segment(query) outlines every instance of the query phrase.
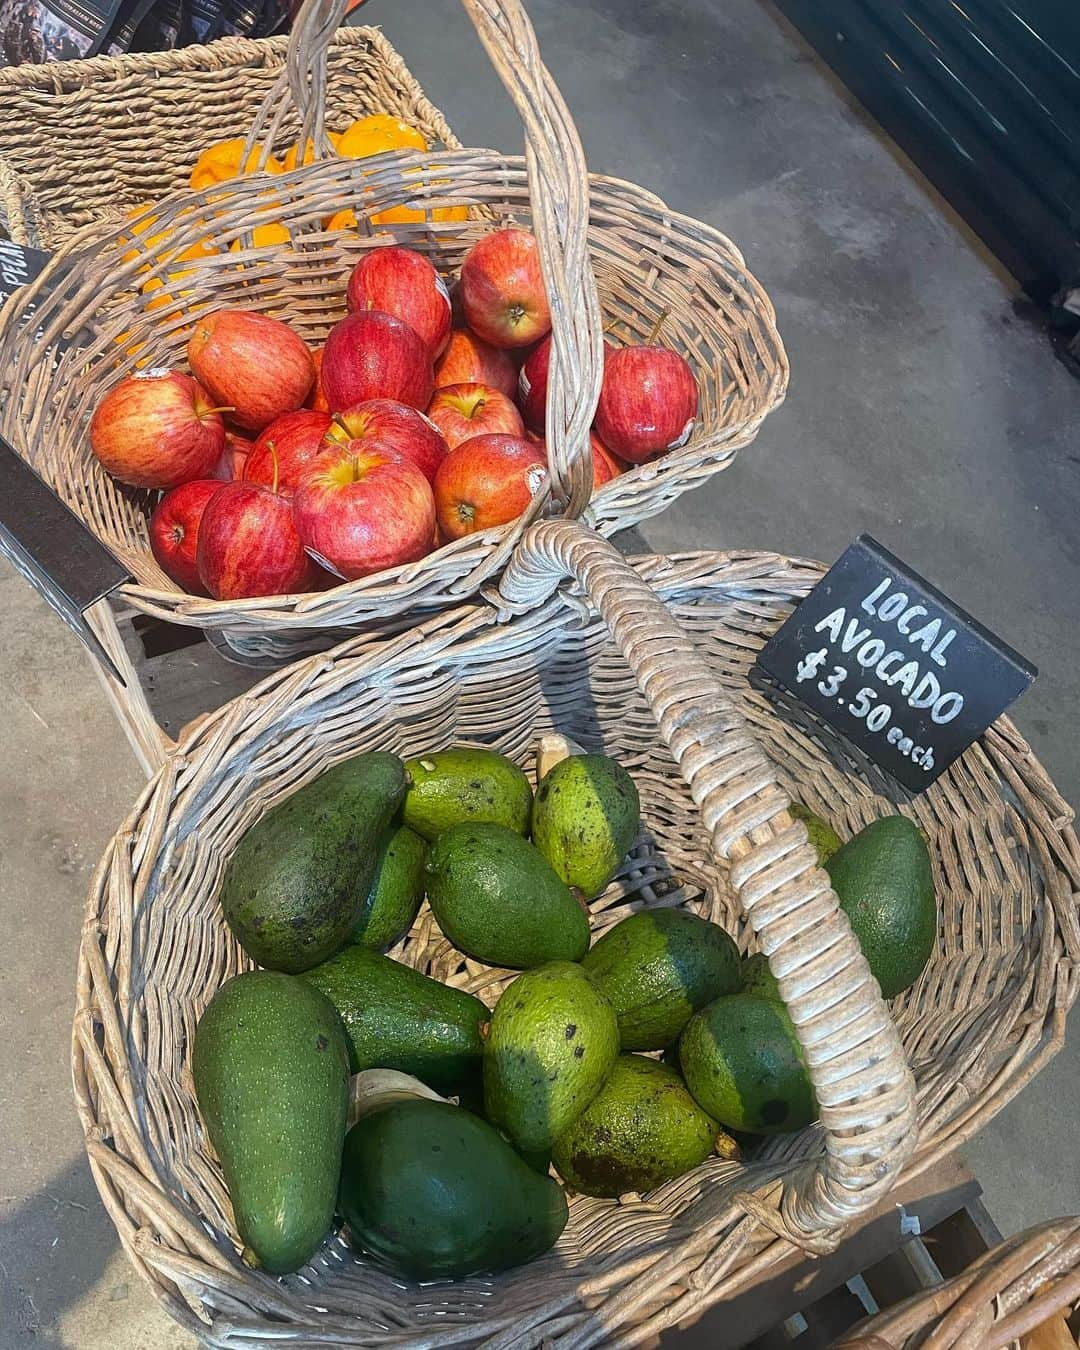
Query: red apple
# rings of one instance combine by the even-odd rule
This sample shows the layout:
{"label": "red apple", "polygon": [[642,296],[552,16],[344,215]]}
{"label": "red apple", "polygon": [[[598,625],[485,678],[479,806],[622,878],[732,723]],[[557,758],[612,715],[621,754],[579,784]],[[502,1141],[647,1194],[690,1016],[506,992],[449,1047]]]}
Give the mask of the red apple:
{"label": "red apple", "polygon": [[450,540],[507,523],[522,514],[546,480],[545,462],[538,447],[526,438],[500,434],[488,434],[473,438],[451,451],[437,472],[434,487],[438,523],[443,537]]}
{"label": "red apple", "polygon": [[152,370],[126,378],[111,389],[96,408],[88,428],[91,448],[104,469],[123,482],[139,488],[172,488],[192,479],[209,477],[221,456],[226,436],[220,410],[214,408],[210,394],[195,380],[179,371]]}
{"label": "red apple", "polygon": [[483,384],[496,389],[507,397],[513,397],[519,383],[513,359],[508,353],[490,345],[464,329],[455,329],[450,335],[447,346],[435,366],[434,379],[436,389],[456,384],[473,383]]}
{"label": "red apple", "polygon": [[446,285],[428,259],[415,251],[395,246],[382,246],[366,254],[353,270],[347,289],[347,303],[350,311],[377,310],[396,316],[410,326],[426,344],[433,360],[446,348],[451,326],[451,301]]}
{"label": "red apple", "polygon": [[224,486],[217,478],[189,481],[166,493],[155,508],[149,524],[150,549],[162,570],[185,591],[198,595],[207,595],[198,573],[196,555],[199,527],[209,500]]}
{"label": "red apple", "polygon": [[364,443],[367,448],[393,451],[415,464],[429,481],[433,480],[436,470],[448,452],[448,446],[437,426],[423,413],[404,404],[385,399],[375,399],[334,415],[332,424],[327,434],[328,440],[338,443]]}
{"label": "red apple", "polygon": [[467,252],[461,271],[462,304],[469,327],[482,339],[498,347],[524,347],[536,342],[550,329],[550,312],[544,287],[537,242],[529,231],[511,228],[497,231],[483,237]]}
{"label": "red apple", "polygon": [[224,449],[211,476],[220,481],[238,480],[244,477],[244,469],[247,458],[253,447],[253,442],[226,429]]}
{"label": "red apple", "polygon": [[283,413],[302,407],[314,383],[315,371],[311,353],[302,339],[282,321],[254,311],[223,309],[198,319],[186,351],[193,371],[217,403],[231,407],[231,420],[242,429],[258,432]]}
{"label": "red apple", "polygon": [[196,555],[199,579],[216,600],[310,592],[315,586],[316,568],[305,551],[297,530],[290,500],[256,483],[236,482],[221,485],[207,505],[198,532]]}
{"label": "red apple", "polygon": [[[593,492],[622,473],[625,467],[602,443],[594,430],[590,430],[590,441],[593,457]],[[526,434],[528,440],[539,448],[545,460],[547,460],[546,438],[529,430]]]}
{"label": "red apple", "polygon": [[417,466],[393,451],[377,449],[363,442],[347,442],[327,451],[303,476],[295,497],[294,510],[299,532],[313,559],[345,579],[354,579],[420,559],[431,550],[436,517],[431,485]]}
{"label": "red apple", "polygon": [[440,430],[451,450],[466,441],[480,435],[500,433],[520,438],[524,433],[524,425],[520,414],[511,400],[494,388],[480,384],[460,384],[436,390],[428,407],[428,415]]}
{"label": "red apple", "polygon": [[312,350],[312,355],[315,372],[315,380],[308,398],[306,406],[316,411],[330,412],[329,405],[322,387],[321,376],[321,370],[324,348],[320,347]]}
{"label": "red apple", "polygon": [[[527,428],[539,432],[544,432],[551,344],[552,340],[549,333],[528,355],[519,374],[517,388],[517,400]],[[615,348],[605,341],[604,346],[605,359]]]}
{"label": "red apple", "polygon": [[309,409],[301,409],[279,416],[261,432],[247,461],[244,475],[245,481],[258,483],[288,497],[293,495],[301,475],[325,448],[325,437],[332,425],[330,414]]}
{"label": "red apple", "polygon": [[596,430],[609,451],[632,463],[640,464],[657,454],[682,446],[690,438],[698,408],[698,387],[692,370],[683,357],[673,350],[659,346],[630,346],[613,350],[606,355],[601,392],[595,418]]}
{"label": "red apple", "polygon": [[401,319],[372,309],[349,315],[332,328],[325,345],[321,373],[323,391],[332,411],[340,411],[377,398],[391,399],[422,410],[430,400],[433,388],[433,371],[429,351],[420,337]]}

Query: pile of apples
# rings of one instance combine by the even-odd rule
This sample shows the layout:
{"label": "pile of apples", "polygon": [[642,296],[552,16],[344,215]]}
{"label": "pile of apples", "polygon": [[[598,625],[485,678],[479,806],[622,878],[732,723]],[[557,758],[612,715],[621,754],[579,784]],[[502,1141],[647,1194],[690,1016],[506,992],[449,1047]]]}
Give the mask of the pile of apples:
{"label": "pile of apples", "polygon": [[[458,282],[459,328],[447,285],[424,255],[389,243],[360,260],[347,284],[348,315],[332,328],[321,351],[312,349],[285,322],[257,312],[223,308],[198,319],[186,347],[191,374],[169,368],[143,371],[120,381],[97,406],[90,424],[91,449],[107,471],[129,486],[166,490],[150,518],[150,545],[160,566],[184,591],[223,600],[313,591],[418,560],[443,544],[518,518],[546,481],[544,422],[550,349],[550,319],[535,237],[511,227],[484,236],[467,253]],[[652,344],[606,349],[603,385],[592,436],[596,488],[624,470],[686,443],[698,411],[698,389],[692,370],[677,352]]]}

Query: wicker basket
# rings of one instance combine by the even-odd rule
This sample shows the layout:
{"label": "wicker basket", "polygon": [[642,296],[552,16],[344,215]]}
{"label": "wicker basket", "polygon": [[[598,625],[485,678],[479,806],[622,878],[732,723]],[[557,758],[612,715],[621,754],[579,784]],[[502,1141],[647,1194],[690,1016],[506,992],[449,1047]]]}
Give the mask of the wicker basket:
{"label": "wicker basket", "polygon": [[[255,176],[204,194],[174,193],[157,210],[163,238],[126,263],[117,255],[122,229],[91,229],[75,237],[36,281],[11,300],[0,319],[0,430],[130,569],[135,579],[120,598],[143,613],[220,632],[245,657],[289,657],[340,638],[341,632],[401,621],[400,616],[460,603],[500,571],[530,519],[450,543],[419,562],[310,595],[222,602],[185,595],[158,568],[147,546],[147,517],[153,494],[131,492],[109,478],[92,458],[85,435],[89,416],[107,388],[136,365],[181,363],[194,311],[230,304],[283,314],[314,342],[343,314],[345,280],[359,256],[391,237],[427,253],[447,273],[457,270],[468,247],[499,217],[529,223],[539,241],[553,318],[554,357],[548,393],[547,428],[551,495],[536,497],[531,513],[582,514],[605,535],[649,517],[729,463],[786,393],[787,366],[770,303],[730,241],[711,228],[670,211],[655,196],[629,183],[588,175],[575,129],[539,53],[519,0],[462,0],[521,115],[527,136],[524,159],[480,151],[390,153],[360,162],[332,158],[278,178]],[[624,340],[644,340],[660,316],[666,315],[665,341],[688,354],[702,390],[700,420],[687,446],[604,484],[591,502],[592,466],[588,436],[601,378],[603,326],[613,326]],[[294,29],[288,74],[258,122],[259,143],[281,145],[291,90],[305,136],[324,146],[326,51],[344,0],[309,0]],[[431,208],[467,204],[473,218],[461,223],[433,219],[383,230],[376,237],[324,232],[320,221],[343,205],[354,205],[360,220],[405,200]],[[207,258],[170,283],[165,254],[208,234],[225,243],[265,220],[284,220],[294,232],[293,244]],[[158,731],[135,682],[130,690],[113,690],[120,710],[149,761]],[[140,289],[147,260],[166,278],[150,301]],[[122,659],[119,641],[105,633],[101,639]],[[176,298],[176,313],[160,303],[166,293]]]}
{"label": "wicker basket", "polygon": [[[226,38],[207,46],[0,69],[0,221],[15,242],[55,251],[85,224],[119,215],[187,186],[193,159],[204,144],[246,136],[285,63],[288,39]],[[342,28],[334,33],[327,52],[326,118],[333,129],[373,112],[391,113],[418,127],[431,144],[458,148],[460,143],[381,31],[373,28]],[[282,126],[284,144],[293,143],[298,125],[295,115]]]}
{"label": "wicker basket", "polygon": [[[93,1174],[130,1256],[174,1315],[217,1347],[257,1344],[533,1347],[629,1346],[764,1277],[793,1244],[818,1252],[887,1192],[902,1169],[923,1169],[990,1119],[1061,1045],[1065,1015],[1077,992],[1079,851],[1067,808],[1012,725],[1001,720],[917,800],[857,775],[833,733],[780,720],[745,678],[758,648],[822,574],[820,566],[757,553],[626,560],[579,524],[546,522],[527,534],[501,585],[509,619],[482,605],[442,613],[405,636],[354,640],[275,675],[186,734],[116,837],[94,879],[82,946],[74,1040],[74,1079]],[[596,934],[639,906],[687,905],[724,924],[745,948],[765,949],[805,1046],[822,1111],[821,1124],[769,1143],[750,1166],[716,1160],[638,1200],[619,1203],[576,1198],[566,1234],[551,1255],[505,1276],[417,1287],[386,1274],[334,1236],[301,1274],[274,1282],[241,1263],[227,1196],[199,1120],[188,1066],[193,1026],[215,989],[247,964],[214,900],[224,864],[246,827],[338,758],[376,747],[411,755],[463,741],[495,747],[530,768],[537,736],[554,729],[621,759],[642,791],[644,831],[616,880],[592,907]],[[896,808],[914,817],[930,839],[942,919],[938,946],[922,979],[887,1012],[801,825],[786,813],[795,796],[847,833]],[[509,976],[464,959],[445,942],[426,908],[392,955],[491,1002]],[[580,589],[547,597],[564,574],[577,577]]]}
{"label": "wicker basket", "polygon": [[[959,1276],[938,1287],[916,1295],[854,1328],[835,1350],[972,1350],[1036,1350],[1036,1340],[1027,1336],[1050,1320],[1066,1316],[1080,1304],[1080,1217],[1068,1217],[1033,1227],[999,1244]],[[1059,1321],[1060,1334],[1040,1338],[1039,1349],[1076,1344]]]}

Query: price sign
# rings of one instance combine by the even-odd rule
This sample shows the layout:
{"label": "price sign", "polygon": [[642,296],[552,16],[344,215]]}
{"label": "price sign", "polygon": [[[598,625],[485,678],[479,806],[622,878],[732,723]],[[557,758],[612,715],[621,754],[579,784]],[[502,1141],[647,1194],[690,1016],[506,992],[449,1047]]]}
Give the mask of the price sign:
{"label": "price sign", "polygon": [[1036,679],[1036,668],[870,537],[863,534],[853,543],[758,654],[757,670],[786,689],[900,783],[917,793],[928,786]]}

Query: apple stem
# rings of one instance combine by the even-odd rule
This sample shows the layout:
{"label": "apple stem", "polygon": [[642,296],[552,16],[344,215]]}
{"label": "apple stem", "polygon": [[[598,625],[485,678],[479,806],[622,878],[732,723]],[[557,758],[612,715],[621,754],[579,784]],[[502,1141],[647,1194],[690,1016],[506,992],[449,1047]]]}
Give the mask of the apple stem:
{"label": "apple stem", "polygon": [[650,346],[656,341],[670,313],[669,309],[665,308],[659,314],[647,338],[645,345]]}
{"label": "apple stem", "polygon": [[344,421],[341,413],[333,413],[331,417],[332,423],[338,427],[346,436],[351,438],[348,426]]}
{"label": "apple stem", "polygon": [[272,493],[277,494],[279,483],[279,460],[275,445],[272,441],[267,445],[271,455],[273,472],[272,483]]}
{"label": "apple stem", "polygon": [[235,411],[235,406],[223,406],[207,408],[202,410],[199,417],[206,417],[215,414],[225,414]]}

